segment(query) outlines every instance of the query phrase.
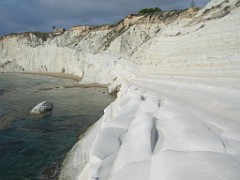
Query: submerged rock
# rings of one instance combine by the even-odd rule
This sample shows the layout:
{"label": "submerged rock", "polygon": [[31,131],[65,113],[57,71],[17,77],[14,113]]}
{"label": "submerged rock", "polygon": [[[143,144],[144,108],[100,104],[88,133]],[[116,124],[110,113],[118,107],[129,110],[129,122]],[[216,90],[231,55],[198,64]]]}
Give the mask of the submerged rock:
{"label": "submerged rock", "polygon": [[4,94],[5,90],[1,89],[0,90],[0,96]]}
{"label": "submerged rock", "polygon": [[39,115],[43,114],[47,114],[51,112],[53,108],[53,105],[50,103],[46,101],[44,101],[42,102],[37,105],[31,110],[31,114],[39,114]]}

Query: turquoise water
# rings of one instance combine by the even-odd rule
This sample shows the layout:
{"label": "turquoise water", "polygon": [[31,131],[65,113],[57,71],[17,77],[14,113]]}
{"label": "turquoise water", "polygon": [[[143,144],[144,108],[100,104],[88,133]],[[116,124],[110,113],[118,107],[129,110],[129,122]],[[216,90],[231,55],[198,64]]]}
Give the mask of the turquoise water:
{"label": "turquoise water", "polygon": [[[66,154],[77,141],[78,137],[91,125],[102,116],[104,108],[113,101],[116,97],[107,94],[106,90],[102,88],[86,88],[72,87],[73,81],[55,78],[39,76],[18,74],[10,74],[0,73],[0,179],[6,180],[47,179],[55,179],[61,167],[61,163]],[[54,106],[52,114],[47,117],[41,117],[28,114],[35,105],[45,100],[51,102]]]}

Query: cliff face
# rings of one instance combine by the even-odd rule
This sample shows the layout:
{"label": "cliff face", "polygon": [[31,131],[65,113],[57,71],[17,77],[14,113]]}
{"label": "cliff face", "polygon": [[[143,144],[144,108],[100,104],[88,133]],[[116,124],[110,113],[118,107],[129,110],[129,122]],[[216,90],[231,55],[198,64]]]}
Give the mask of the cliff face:
{"label": "cliff face", "polygon": [[[141,73],[169,75],[184,75],[205,76],[235,76],[239,77],[239,62],[237,58],[239,55],[239,14],[229,13],[239,10],[239,2],[235,0],[230,2],[226,1],[214,2],[198,12],[194,9],[190,9],[185,11],[174,11],[164,12],[148,15],[130,15],[115,25],[99,26],[77,26],[59,35],[55,35],[52,33],[24,33],[2,37],[0,41],[0,71],[35,71],[60,72],[64,70],[66,73],[79,75],[84,77],[84,82],[94,82],[106,84],[120,84],[122,78],[121,73],[126,67],[137,68]],[[113,81],[115,79],[118,78],[118,82]],[[131,64],[126,66],[126,62]],[[116,85],[113,85],[113,90]]]}

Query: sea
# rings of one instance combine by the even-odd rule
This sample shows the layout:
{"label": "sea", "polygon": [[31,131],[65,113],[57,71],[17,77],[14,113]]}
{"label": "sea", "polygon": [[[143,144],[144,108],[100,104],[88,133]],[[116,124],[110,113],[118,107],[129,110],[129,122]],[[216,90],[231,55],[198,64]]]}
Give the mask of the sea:
{"label": "sea", "polygon": [[[75,86],[75,82],[71,80],[51,77],[25,74],[11,73],[0,73],[0,180],[21,180],[44,179],[57,179],[61,169],[62,163],[68,152],[79,139],[80,136],[103,115],[103,110],[117,97],[108,94],[106,88],[94,87],[81,87]],[[46,116],[32,115],[30,113],[31,109],[39,103],[45,100],[53,104],[53,109],[52,113]]]}

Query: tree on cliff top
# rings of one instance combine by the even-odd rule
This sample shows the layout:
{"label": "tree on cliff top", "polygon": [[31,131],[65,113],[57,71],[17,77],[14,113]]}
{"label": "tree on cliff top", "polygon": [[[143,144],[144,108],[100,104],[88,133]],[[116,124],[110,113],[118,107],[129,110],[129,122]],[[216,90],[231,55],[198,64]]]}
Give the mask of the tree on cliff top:
{"label": "tree on cliff top", "polygon": [[195,4],[194,0],[191,2],[191,3],[190,7],[193,8],[197,7],[195,5]]}

